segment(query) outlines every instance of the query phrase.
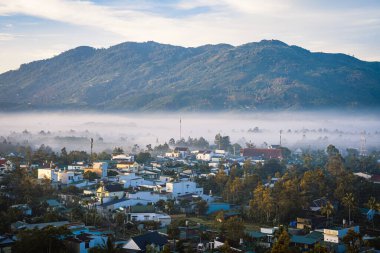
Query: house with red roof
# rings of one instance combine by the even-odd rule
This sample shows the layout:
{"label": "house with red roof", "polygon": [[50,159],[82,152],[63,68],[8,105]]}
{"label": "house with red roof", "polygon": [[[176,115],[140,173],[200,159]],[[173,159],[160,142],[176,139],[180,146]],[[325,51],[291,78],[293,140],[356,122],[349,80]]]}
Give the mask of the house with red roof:
{"label": "house with red roof", "polygon": [[274,148],[265,148],[267,149],[259,148],[244,148],[240,150],[241,157],[242,156],[248,159],[255,160],[262,160],[277,159],[282,160],[283,158],[283,156],[282,149]]}

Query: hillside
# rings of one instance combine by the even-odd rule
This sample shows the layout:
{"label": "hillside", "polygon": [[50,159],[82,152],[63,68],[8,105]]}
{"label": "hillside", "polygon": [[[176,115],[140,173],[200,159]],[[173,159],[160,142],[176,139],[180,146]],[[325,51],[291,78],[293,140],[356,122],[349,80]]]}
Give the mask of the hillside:
{"label": "hillside", "polygon": [[380,106],[380,63],[362,61],[347,55],[339,54],[314,53],[296,46],[291,46],[279,41],[266,40],[256,43],[250,43],[235,47],[224,44],[203,46],[195,48],[187,48],[150,42],[142,43],[127,42],[104,49],[96,49],[89,47],[80,47],[70,50],[50,59],[24,64],[17,70],[0,74],[0,107],[2,111],[29,110],[70,110],[74,109],[112,111],[173,111],[178,110],[187,111],[230,110],[249,111],[265,109],[274,110],[278,109],[287,110],[334,108],[372,108]]}

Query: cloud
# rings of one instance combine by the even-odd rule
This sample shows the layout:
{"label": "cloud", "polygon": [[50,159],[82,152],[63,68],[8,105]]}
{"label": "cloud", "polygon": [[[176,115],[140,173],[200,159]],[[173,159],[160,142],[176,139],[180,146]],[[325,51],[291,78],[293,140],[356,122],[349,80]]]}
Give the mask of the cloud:
{"label": "cloud", "polygon": [[15,39],[15,36],[11,34],[5,33],[0,33],[0,41],[7,41]]}

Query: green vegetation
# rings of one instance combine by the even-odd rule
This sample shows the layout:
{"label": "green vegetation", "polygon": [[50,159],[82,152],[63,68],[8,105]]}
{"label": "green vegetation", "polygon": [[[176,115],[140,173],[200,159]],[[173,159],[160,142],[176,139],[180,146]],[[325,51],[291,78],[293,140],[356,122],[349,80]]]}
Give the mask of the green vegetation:
{"label": "green vegetation", "polygon": [[250,43],[236,47],[224,44],[203,46],[195,48],[186,48],[150,42],[144,43],[127,42],[105,49],[96,49],[88,47],[79,47],[63,53],[53,58],[22,65],[19,70],[6,72],[0,75],[0,85],[2,92],[0,96],[2,110],[55,109],[74,109],[140,111],[171,111],[176,110],[195,111],[218,110],[236,110],[249,111],[261,109],[273,109],[340,108],[359,108],[380,106],[380,62],[364,62],[348,55],[336,54],[313,53],[297,46],[289,46],[282,42],[265,40],[257,43]]}

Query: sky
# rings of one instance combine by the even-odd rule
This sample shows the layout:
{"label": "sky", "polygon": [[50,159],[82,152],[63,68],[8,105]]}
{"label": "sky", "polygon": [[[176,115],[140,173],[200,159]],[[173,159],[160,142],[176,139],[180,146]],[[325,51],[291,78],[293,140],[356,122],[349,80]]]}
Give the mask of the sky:
{"label": "sky", "polygon": [[88,0],[84,1],[74,0],[0,0],[0,73],[17,68],[22,64],[41,59],[49,58],[69,49],[84,45],[103,48],[127,41],[152,41],[188,47],[192,47],[208,44],[226,43],[237,46],[245,43],[259,41],[265,39],[278,39],[290,45],[297,45],[315,52],[344,53],[368,61],[380,61],[380,0],[276,0],[123,0]]}

